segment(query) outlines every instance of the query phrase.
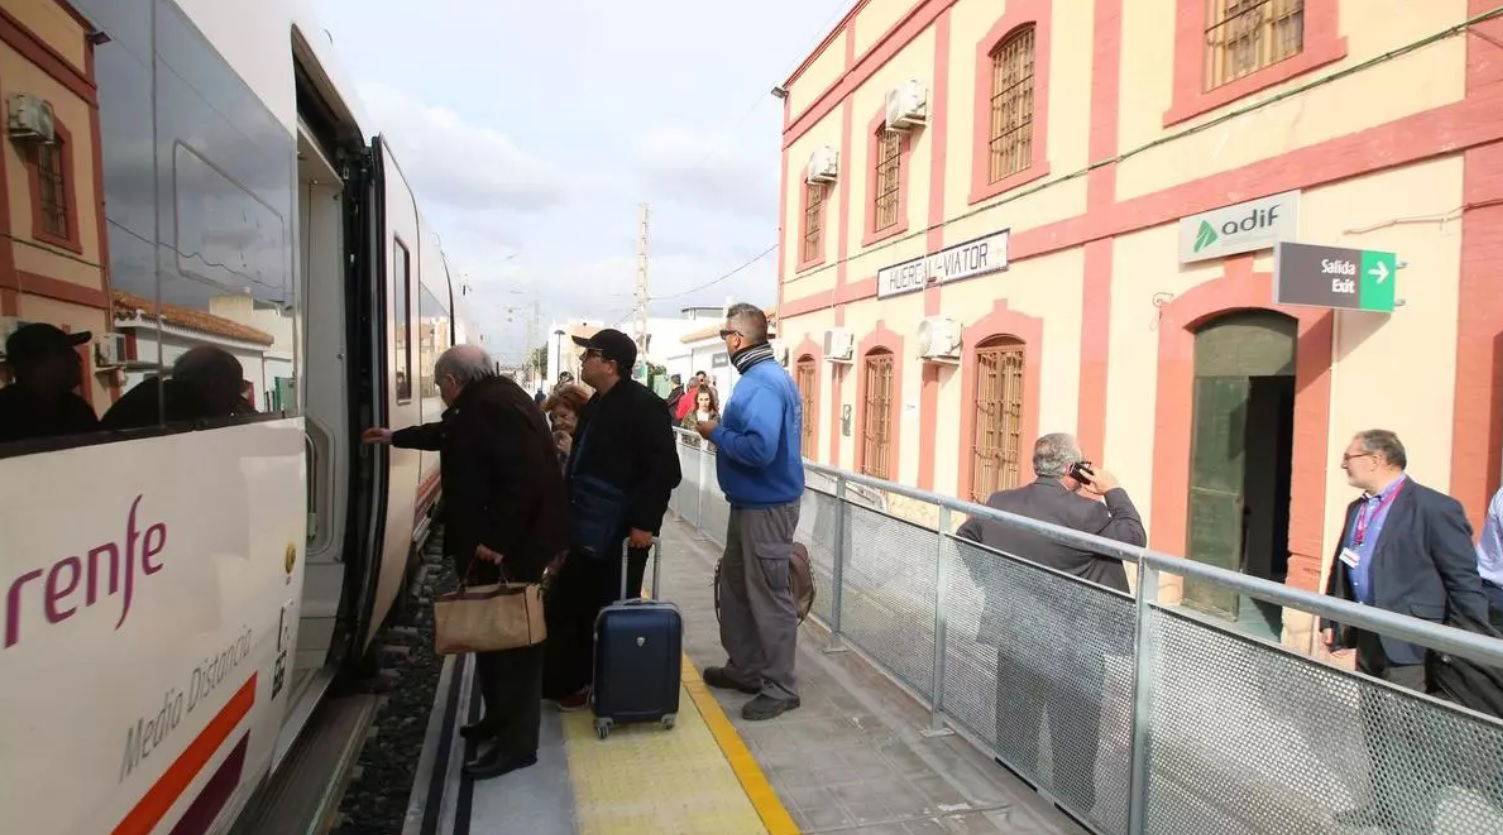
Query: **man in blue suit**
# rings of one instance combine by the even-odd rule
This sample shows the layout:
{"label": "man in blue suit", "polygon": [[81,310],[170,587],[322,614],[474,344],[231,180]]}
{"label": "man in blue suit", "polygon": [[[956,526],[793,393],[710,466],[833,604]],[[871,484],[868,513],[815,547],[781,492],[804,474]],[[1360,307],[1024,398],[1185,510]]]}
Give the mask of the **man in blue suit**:
{"label": "man in blue suit", "polygon": [[[1455,623],[1464,618],[1486,624],[1489,608],[1478,569],[1469,523],[1459,502],[1406,476],[1407,457],[1402,443],[1391,430],[1359,431],[1345,450],[1341,463],[1350,484],[1364,493],[1348,506],[1341,538],[1337,545],[1327,594],[1439,623]],[[1406,737],[1413,731],[1399,714],[1401,700],[1372,686],[1362,689],[1361,715],[1372,759],[1372,805],[1336,816],[1340,822],[1355,826],[1385,826],[1396,832],[1428,831],[1438,784],[1414,758],[1411,749],[1420,741]],[[1426,693],[1434,689],[1427,673],[1427,648],[1388,636],[1322,621],[1325,644],[1332,650],[1355,647],[1358,671],[1408,689]]]}

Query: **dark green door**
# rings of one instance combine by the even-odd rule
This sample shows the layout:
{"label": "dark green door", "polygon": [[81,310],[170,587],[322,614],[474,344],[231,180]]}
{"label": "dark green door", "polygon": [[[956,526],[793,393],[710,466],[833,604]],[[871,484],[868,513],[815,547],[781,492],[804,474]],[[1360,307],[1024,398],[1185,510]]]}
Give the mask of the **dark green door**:
{"label": "dark green door", "polygon": [[[1235,571],[1241,564],[1246,444],[1246,417],[1251,384],[1250,377],[1196,377],[1194,384],[1194,426],[1189,497],[1188,532],[1188,556],[1198,561]],[[1231,618],[1237,616],[1237,595],[1212,586],[1186,580],[1184,602],[1200,610]]]}
{"label": "dark green door", "polygon": [[[1192,437],[1186,553],[1189,558],[1237,572],[1248,566],[1248,524],[1265,527],[1278,522],[1277,508],[1288,505],[1287,485],[1280,492],[1265,460],[1249,461],[1250,449],[1265,457],[1292,420],[1292,402],[1271,411],[1254,402],[1254,396],[1270,387],[1256,384],[1254,378],[1293,377],[1297,322],[1274,311],[1254,310],[1228,314],[1196,331]],[[1239,596],[1212,585],[1186,580],[1183,602],[1197,609],[1234,620],[1239,616]],[[1260,529],[1252,539],[1255,544],[1283,540]],[[1261,566],[1271,561],[1261,550],[1255,563]],[[1288,471],[1287,459],[1273,469]]]}

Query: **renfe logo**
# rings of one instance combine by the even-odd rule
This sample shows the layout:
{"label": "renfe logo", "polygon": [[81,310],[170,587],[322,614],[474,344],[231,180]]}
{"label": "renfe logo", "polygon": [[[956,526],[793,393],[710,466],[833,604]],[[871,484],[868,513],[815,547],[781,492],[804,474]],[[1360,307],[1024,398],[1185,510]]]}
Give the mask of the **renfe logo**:
{"label": "renfe logo", "polygon": [[[5,599],[4,650],[20,642],[21,613],[28,600],[44,613],[47,623],[55,624],[73,617],[81,607],[78,593],[82,583],[82,608],[91,607],[105,596],[121,594],[121,606],[115,629],[119,629],[128,616],[133,598],[138,559],[140,573],[148,577],[162,571],[163,565],[152,560],[162,552],[167,540],[167,529],[164,523],[151,524],[142,534],[136,514],[144,496],[138,495],[131,504],[125,523],[124,535],[119,542],[106,542],[88,550],[85,557],[66,556],[47,567],[34,569],[21,575],[9,584]],[[108,587],[100,593],[106,570],[108,574]],[[34,591],[26,591],[29,582]]]}

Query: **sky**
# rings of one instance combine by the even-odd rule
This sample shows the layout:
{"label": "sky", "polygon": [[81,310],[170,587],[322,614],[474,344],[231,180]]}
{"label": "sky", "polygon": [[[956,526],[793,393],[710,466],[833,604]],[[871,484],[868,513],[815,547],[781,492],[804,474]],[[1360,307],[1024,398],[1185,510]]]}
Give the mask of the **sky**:
{"label": "sky", "polygon": [[541,329],[564,317],[623,321],[633,309],[639,203],[650,204],[649,277],[652,316],[673,316],[682,306],[722,304],[728,297],[770,306],[776,298],[776,252],[770,253],[727,280],[696,290],[755,258],[778,242],[776,195],[779,177],[782,103],[771,95],[851,5],[853,0],[769,0],[740,4],[721,0],[554,0],[544,3],[509,0],[431,0],[419,6],[388,0],[322,0],[316,5],[374,130],[386,136],[414,189],[426,221],[439,235],[452,271],[469,284],[472,314],[500,361],[521,359],[534,302],[541,307]]}

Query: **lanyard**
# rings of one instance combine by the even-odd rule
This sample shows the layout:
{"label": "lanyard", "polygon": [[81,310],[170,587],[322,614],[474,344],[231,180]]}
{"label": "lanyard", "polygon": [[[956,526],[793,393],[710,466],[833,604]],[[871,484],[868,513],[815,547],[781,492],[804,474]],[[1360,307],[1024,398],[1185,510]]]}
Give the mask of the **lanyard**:
{"label": "lanyard", "polygon": [[1365,501],[1357,516],[1353,539],[1356,546],[1360,548],[1365,540],[1370,519],[1374,518],[1386,508],[1396,497],[1402,489],[1405,483],[1401,481],[1388,495],[1380,500],[1376,509],[1369,513],[1371,506],[1371,501]]}

